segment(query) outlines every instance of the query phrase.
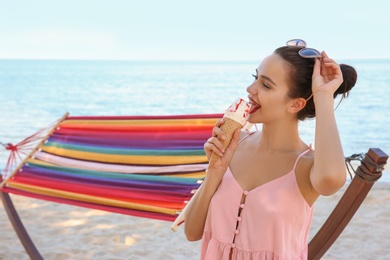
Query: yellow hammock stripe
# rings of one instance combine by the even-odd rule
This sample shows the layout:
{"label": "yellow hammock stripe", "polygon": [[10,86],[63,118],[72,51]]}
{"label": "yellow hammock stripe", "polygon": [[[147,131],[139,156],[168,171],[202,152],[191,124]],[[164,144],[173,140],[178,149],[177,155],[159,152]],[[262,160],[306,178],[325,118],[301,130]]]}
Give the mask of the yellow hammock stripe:
{"label": "yellow hammock stripe", "polygon": [[48,162],[43,161],[31,158],[27,160],[27,163],[32,163],[41,165],[50,166],[59,166]]}
{"label": "yellow hammock stripe", "polygon": [[137,210],[175,215],[177,212],[177,210],[164,208],[153,206],[149,206],[141,204],[127,202],[93,196],[64,191],[57,190],[53,189],[18,183],[11,181],[10,180],[7,184],[9,187],[37,194],[55,197],[62,198],[91,203],[110,206]]}
{"label": "yellow hammock stripe", "polygon": [[113,163],[132,164],[143,165],[167,165],[184,164],[203,163],[207,163],[207,158],[205,155],[197,156],[155,156],[151,155],[143,156],[126,155],[104,154],[90,152],[70,150],[64,149],[62,148],[50,147],[42,146],[42,151],[61,156],[84,160],[104,162]]}
{"label": "yellow hammock stripe", "polygon": [[176,126],[201,125],[214,125],[218,118],[212,118],[208,119],[170,119],[160,120],[156,119],[150,120],[71,120],[67,120],[61,123],[61,125],[65,125],[69,124],[76,125],[148,125],[146,126],[155,125],[155,126],[168,125],[173,127]]}

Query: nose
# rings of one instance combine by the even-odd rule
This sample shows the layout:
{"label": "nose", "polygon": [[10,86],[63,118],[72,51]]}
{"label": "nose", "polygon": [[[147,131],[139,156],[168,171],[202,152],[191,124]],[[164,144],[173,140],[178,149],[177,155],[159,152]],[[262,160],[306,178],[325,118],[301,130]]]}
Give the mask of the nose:
{"label": "nose", "polygon": [[249,94],[254,95],[258,94],[257,93],[257,90],[254,83],[256,82],[254,82],[246,88],[246,90]]}

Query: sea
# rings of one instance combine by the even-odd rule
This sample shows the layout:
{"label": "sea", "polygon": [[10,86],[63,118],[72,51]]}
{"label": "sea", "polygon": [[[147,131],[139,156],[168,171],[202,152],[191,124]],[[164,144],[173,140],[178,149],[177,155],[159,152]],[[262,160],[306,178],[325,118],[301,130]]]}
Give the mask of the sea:
{"label": "sea", "polygon": [[[58,119],[68,112],[73,116],[86,115],[96,116],[101,115],[164,115],[222,113],[237,97],[247,98],[246,88],[253,80],[252,75],[261,60],[245,61],[121,61],[95,60],[18,60],[0,59],[0,144],[11,143],[15,144]],[[358,73],[358,80],[347,99],[343,100],[335,111],[345,156],[367,152],[371,148],[379,148],[386,153],[390,153],[390,59],[363,59],[337,61],[354,66]],[[315,119],[300,122],[299,129],[303,140],[309,144],[314,142]],[[9,153],[0,145],[0,169],[4,169]],[[380,182],[390,182],[390,168],[386,167]]]}

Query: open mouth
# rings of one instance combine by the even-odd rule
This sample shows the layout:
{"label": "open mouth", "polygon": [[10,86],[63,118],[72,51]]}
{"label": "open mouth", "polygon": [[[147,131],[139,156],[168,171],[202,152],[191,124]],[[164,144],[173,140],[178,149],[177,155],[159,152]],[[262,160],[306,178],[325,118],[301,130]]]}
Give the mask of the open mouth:
{"label": "open mouth", "polygon": [[248,97],[250,106],[249,113],[250,114],[254,113],[255,112],[262,107],[257,103],[250,97]]}

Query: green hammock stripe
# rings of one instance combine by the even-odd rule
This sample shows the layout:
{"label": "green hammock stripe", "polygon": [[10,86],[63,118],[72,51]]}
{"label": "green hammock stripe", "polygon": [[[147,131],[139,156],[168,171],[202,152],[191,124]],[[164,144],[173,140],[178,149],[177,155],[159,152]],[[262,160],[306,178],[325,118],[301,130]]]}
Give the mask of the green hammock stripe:
{"label": "green hammock stripe", "polygon": [[47,141],[44,145],[44,147],[51,147],[60,148],[68,150],[72,150],[79,151],[96,153],[105,154],[128,155],[143,156],[153,155],[154,156],[204,156],[205,154],[203,149],[191,150],[161,150],[139,149],[122,149],[106,148],[86,146],[67,144],[61,144],[54,142]]}

